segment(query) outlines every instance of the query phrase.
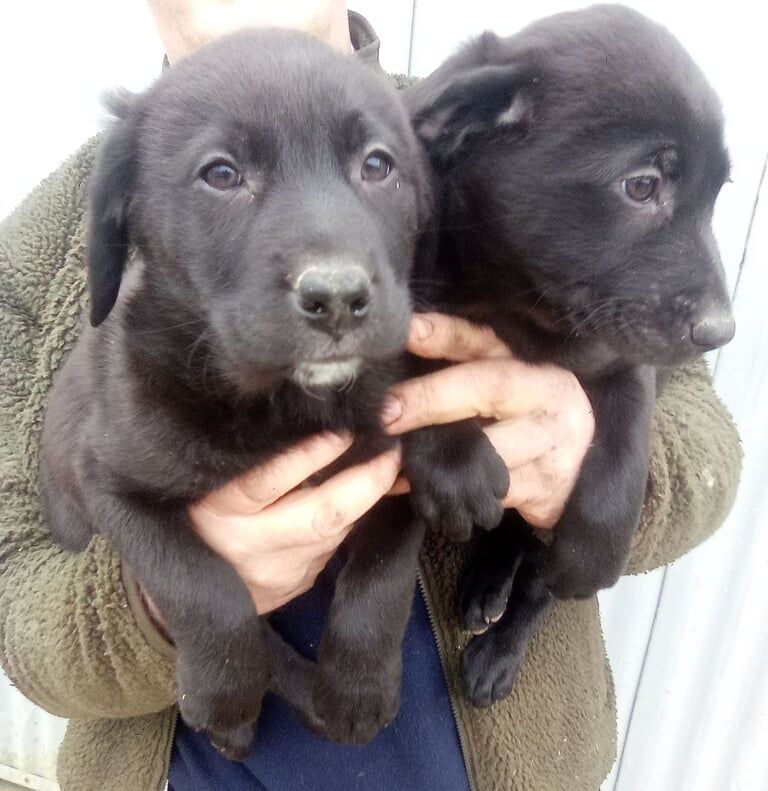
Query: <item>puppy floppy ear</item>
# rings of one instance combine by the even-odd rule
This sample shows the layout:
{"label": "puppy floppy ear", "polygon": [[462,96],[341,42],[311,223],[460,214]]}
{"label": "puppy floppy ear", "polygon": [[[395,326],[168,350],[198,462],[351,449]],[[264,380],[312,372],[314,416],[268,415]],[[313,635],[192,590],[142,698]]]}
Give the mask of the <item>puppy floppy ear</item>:
{"label": "puppy floppy ear", "polygon": [[136,178],[136,131],[135,114],[136,96],[122,92],[110,98],[107,105],[118,118],[101,143],[89,192],[89,216],[87,254],[90,301],[90,322],[96,327],[105,320],[116,302],[127,257],[129,244],[128,215]]}
{"label": "puppy floppy ear", "polygon": [[[426,145],[432,158],[444,161],[453,157],[469,138],[479,135],[485,135],[516,130],[524,132],[530,122],[532,113],[532,92],[529,87],[537,80],[516,62],[487,63],[467,63],[461,56],[451,60],[415,87],[409,103],[414,128],[418,136]],[[472,47],[476,53],[498,48],[501,42],[494,34],[486,33]]]}

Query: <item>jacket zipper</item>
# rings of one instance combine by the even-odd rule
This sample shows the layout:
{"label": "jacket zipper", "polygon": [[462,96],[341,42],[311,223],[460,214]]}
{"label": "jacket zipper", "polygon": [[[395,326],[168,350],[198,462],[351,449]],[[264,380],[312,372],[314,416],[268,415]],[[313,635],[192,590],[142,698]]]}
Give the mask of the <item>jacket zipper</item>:
{"label": "jacket zipper", "polygon": [[166,762],[165,779],[161,786],[161,791],[169,791],[169,778],[170,762],[178,719],[180,715],[177,707],[174,707],[174,712],[171,730],[169,737],[169,746],[166,758]]}
{"label": "jacket zipper", "polygon": [[466,731],[460,719],[456,703],[446,669],[446,662],[442,645],[438,636],[432,605],[430,598],[423,580],[423,574],[420,564],[417,580],[425,605],[432,634],[437,650],[440,664],[450,703],[454,721],[458,734],[461,752],[470,791],[477,791],[468,760],[468,752]]}

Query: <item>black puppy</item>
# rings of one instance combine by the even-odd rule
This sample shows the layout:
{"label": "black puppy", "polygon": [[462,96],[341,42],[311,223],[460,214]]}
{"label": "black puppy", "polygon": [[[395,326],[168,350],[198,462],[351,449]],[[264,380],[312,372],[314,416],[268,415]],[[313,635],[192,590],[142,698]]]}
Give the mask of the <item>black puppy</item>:
{"label": "black puppy", "polygon": [[54,535],[64,546],[80,551],[95,531],[108,538],[160,608],[176,646],[180,712],[190,726],[208,731],[227,756],[245,756],[266,688],[283,694],[322,732],[342,740],[367,741],[394,715],[398,700],[401,640],[411,602],[421,532],[413,527],[401,499],[390,499],[356,530],[320,651],[319,673],[313,689],[309,663],[290,650],[258,616],[244,583],[190,528],[186,505],[308,435],[323,431],[353,431],[359,438],[345,463],[372,457],[389,446],[378,419],[384,391],[395,378],[411,312],[408,284],[419,219],[424,213],[425,172],[421,149],[395,91],[380,74],[299,33],[264,31],[237,34],[214,44],[174,66],[143,95],[121,99],[116,106],[117,121],[104,140],[90,190],[88,254],[91,321],[57,377],[45,420],[40,478],[44,510]]}
{"label": "black puppy", "polygon": [[[440,230],[418,264],[415,281],[430,284],[419,300],[490,326],[523,361],[556,363],[574,372],[591,398],[597,429],[575,488],[547,546],[537,541],[514,514],[484,540],[477,563],[465,581],[461,607],[466,627],[478,633],[504,613],[508,596],[513,595],[504,619],[470,644],[463,657],[463,673],[469,697],[484,706],[508,694],[530,635],[549,609],[551,596],[584,598],[615,583],[625,566],[633,532],[638,524],[648,473],[651,419],[659,369],[682,363],[729,341],[735,329],[711,225],[712,208],[729,171],[719,101],[695,64],[668,31],[622,6],[602,6],[548,18],[505,40],[488,32],[468,45],[407,94],[407,101],[416,129],[431,157]],[[456,480],[478,481],[493,461],[478,455],[469,465],[455,452]],[[471,486],[459,494],[471,500]],[[480,429],[463,425],[463,434]]]}

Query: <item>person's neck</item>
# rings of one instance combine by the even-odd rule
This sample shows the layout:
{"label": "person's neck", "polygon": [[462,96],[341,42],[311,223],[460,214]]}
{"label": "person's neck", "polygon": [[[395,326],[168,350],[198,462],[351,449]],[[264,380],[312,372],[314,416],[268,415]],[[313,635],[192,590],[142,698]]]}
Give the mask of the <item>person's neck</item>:
{"label": "person's neck", "polygon": [[[173,1],[165,4],[157,0],[151,0],[150,6],[155,17],[156,26],[165,51],[166,62],[170,65],[191,54],[216,37],[243,27],[296,27],[346,54],[351,54],[354,50],[350,33],[347,0],[325,0],[317,3],[317,7],[307,12],[306,16],[294,18],[278,11],[266,11],[242,19],[240,26],[233,24],[233,19],[219,8],[211,10],[204,7],[198,11],[201,21],[194,25],[194,12],[191,21],[187,26],[179,25],[177,15],[171,13],[175,7]],[[203,11],[211,12],[205,17]]]}
{"label": "person's neck", "polygon": [[318,30],[311,29],[307,31],[346,54],[351,54],[354,48],[351,40],[346,0],[337,0],[333,3],[329,14],[318,17]]}

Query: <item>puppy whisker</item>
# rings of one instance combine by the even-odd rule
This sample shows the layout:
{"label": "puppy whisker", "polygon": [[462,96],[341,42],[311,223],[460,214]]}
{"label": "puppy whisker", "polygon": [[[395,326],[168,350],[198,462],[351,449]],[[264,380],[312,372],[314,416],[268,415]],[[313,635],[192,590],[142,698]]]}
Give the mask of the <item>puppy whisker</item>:
{"label": "puppy whisker", "polygon": [[346,381],[337,388],[337,392],[341,393],[345,393],[350,391],[354,385],[357,377],[354,373],[350,373],[347,377]]}
{"label": "puppy whisker", "polygon": [[188,374],[191,374],[191,367],[194,356],[199,346],[205,338],[208,332],[208,327],[206,327],[191,344],[186,347],[185,351],[190,350],[186,360],[186,364],[185,368]]}
{"label": "puppy whisker", "polygon": [[160,333],[179,328],[193,325],[201,323],[206,320],[202,318],[198,318],[190,321],[179,323],[149,330],[137,330],[135,333],[143,335]]}

